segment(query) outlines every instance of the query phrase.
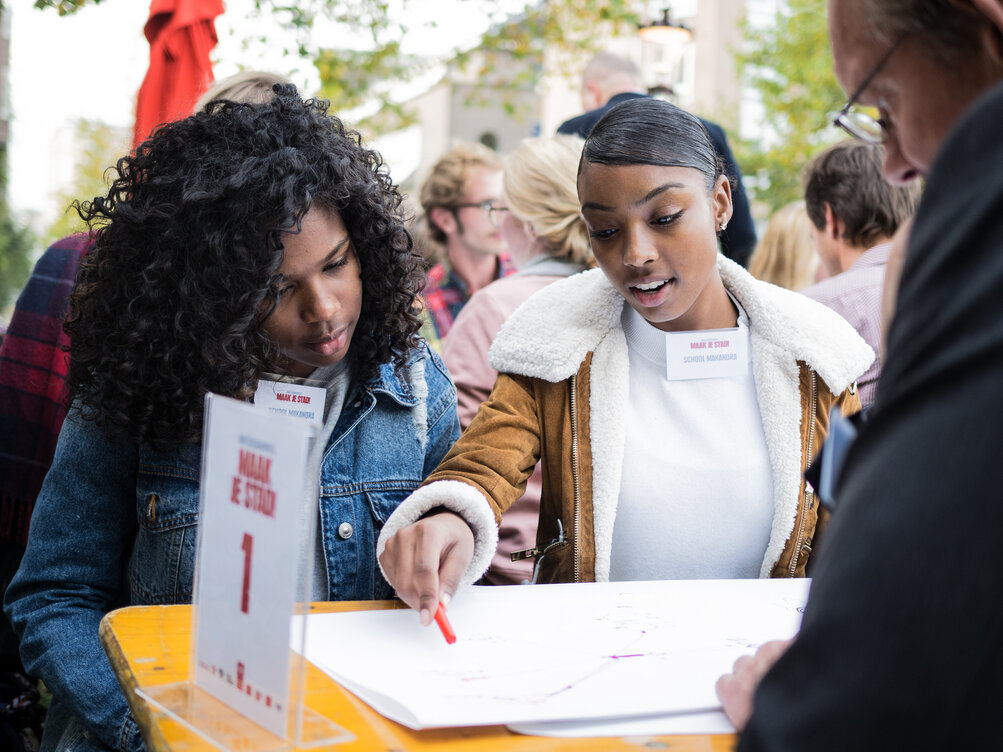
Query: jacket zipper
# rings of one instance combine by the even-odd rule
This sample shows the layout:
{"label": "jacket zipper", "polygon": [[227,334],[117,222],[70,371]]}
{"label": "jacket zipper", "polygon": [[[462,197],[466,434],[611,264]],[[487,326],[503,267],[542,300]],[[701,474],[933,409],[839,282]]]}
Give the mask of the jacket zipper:
{"label": "jacket zipper", "polygon": [[[795,539],[795,547],[792,554],[788,572],[788,576],[793,577],[796,570],[800,555],[807,511],[813,507],[813,490],[807,480],[804,480],[804,501],[801,512],[797,535]],[[812,371],[810,425],[808,442],[806,467],[810,466],[812,462],[814,432],[815,426],[815,417],[817,405],[817,377],[816,372]]]}
{"label": "jacket zipper", "polygon": [[574,495],[573,542],[574,583],[581,582],[579,545],[580,535],[580,496],[578,462],[577,402],[576,393],[576,375],[572,375],[570,383],[570,394],[571,426],[572,436],[571,440],[573,491]]}
{"label": "jacket zipper", "polygon": [[514,552],[510,554],[511,561],[515,562],[523,560],[527,558],[535,557],[535,560],[529,584],[537,584],[543,559],[554,548],[565,545],[567,541],[567,534],[563,527],[560,517],[556,518],[557,530],[557,536],[544,546],[538,545],[532,548]]}

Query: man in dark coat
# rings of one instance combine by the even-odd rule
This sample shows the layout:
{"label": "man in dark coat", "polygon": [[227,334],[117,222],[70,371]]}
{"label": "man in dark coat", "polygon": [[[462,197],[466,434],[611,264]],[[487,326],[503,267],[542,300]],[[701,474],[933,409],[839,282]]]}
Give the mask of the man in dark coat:
{"label": "man in dark coat", "polygon": [[882,119],[867,129],[886,143],[885,175],[895,182],[927,175],[928,183],[909,239],[876,402],[848,455],[836,490],[837,510],[823,540],[801,632],[788,648],[773,642],[717,683],[724,708],[742,732],[739,750],[950,750],[998,749],[1003,742],[1003,513],[999,449],[1003,444],[1003,294],[1003,180],[992,167],[1003,162],[1003,0],[829,0],[829,20],[836,74],[854,104],[876,107]]}

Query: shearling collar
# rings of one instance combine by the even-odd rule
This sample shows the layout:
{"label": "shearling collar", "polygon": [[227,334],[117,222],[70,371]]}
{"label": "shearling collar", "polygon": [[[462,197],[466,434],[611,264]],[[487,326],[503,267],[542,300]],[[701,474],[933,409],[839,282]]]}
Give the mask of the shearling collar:
{"label": "shearling collar", "polygon": [[[499,371],[557,382],[573,377],[588,352],[594,353],[590,370],[589,439],[592,450],[592,505],[596,580],[608,580],[613,529],[619,493],[625,431],[624,408],[628,399],[628,351],[620,320],[624,300],[598,269],[553,283],[530,298],[511,315],[490,348],[491,365]],[[737,264],[719,255],[718,267],[725,286],[741,304],[749,318],[752,367],[763,428],[770,459],[774,490],[774,519],[760,574],[767,578],[783,550],[797,516],[803,466],[801,453],[803,400],[799,384],[800,360],[816,372],[835,396],[842,393],[873,360],[872,350],[845,320],[828,308],[801,295],[756,280]]]}
{"label": "shearling collar", "polygon": [[[576,372],[585,357],[612,330],[619,329],[623,298],[598,268],[553,283],[530,297],[506,321],[490,350],[491,365],[498,371],[539,378],[552,382],[564,380]],[[864,341],[844,319],[832,310],[800,294],[757,280],[736,263],[720,254],[718,268],[725,286],[745,308],[754,334],[807,365],[818,374],[834,395],[843,392],[872,362],[874,354]]]}

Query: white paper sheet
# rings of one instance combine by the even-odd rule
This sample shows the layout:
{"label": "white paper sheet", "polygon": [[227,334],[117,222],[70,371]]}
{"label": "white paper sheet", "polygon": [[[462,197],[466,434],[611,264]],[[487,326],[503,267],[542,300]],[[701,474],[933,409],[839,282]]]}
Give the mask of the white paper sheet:
{"label": "white paper sheet", "polygon": [[384,715],[414,729],[440,727],[624,718],[720,710],[713,684],[740,657],[767,641],[796,635],[809,588],[809,580],[704,580],[467,588],[456,595],[448,611],[458,642],[448,646],[434,623],[421,629],[416,612],[405,610],[309,615],[306,658]]}
{"label": "white paper sheet", "polygon": [[508,724],[508,728],[517,733],[528,735],[568,738],[621,737],[640,737],[664,735],[717,734],[734,734],[735,729],[722,710],[693,713],[675,713],[662,715],[580,721],[531,722]]}

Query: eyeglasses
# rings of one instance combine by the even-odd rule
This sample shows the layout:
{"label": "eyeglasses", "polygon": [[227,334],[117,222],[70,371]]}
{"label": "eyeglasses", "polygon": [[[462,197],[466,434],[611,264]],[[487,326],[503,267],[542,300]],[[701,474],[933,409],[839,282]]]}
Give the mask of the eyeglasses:
{"label": "eyeglasses", "polygon": [[874,118],[865,111],[852,109],[857,100],[887,63],[895,51],[908,34],[903,33],[897,38],[881,58],[869,74],[850,97],[846,104],[834,117],[833,124],[841,128],[851,136],[864,142],[875,145],[882,145],[889,139],[888,124],[883,118]]}
{"label": "eyeglasses", "polygon": [[475,203],[459,203],[452,205],[452,209],[467,208],[478,208],[487,212],[490,223],[496,228],[500,228],[501,217],[499,213],[509,211],[508,207],[495,205],[491,199],[487,199],[483,201]]}

